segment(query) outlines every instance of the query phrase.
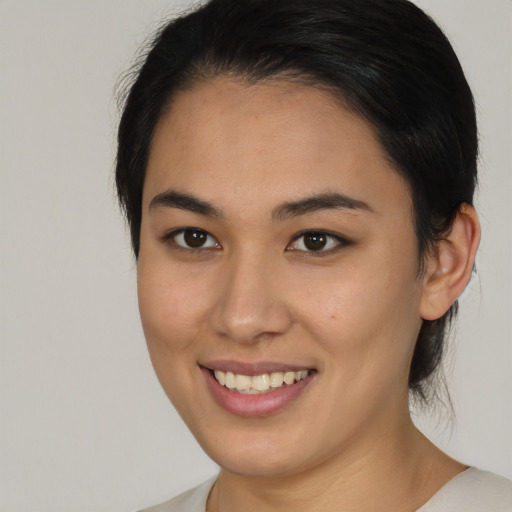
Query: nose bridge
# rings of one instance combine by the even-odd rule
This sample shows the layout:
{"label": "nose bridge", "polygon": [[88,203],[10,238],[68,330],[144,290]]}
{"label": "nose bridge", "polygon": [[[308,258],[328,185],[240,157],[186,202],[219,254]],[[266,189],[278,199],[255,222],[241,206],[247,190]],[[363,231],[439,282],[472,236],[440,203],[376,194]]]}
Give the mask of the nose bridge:
{"label": "nose bridge", "polygon": [[227,258],[215,304],[211,312],[211,326],[217,333],[228,337],[234,341],[242,343],[254,343],[261,339],[263,335],[275,335],[284,333],[291,326],[292,318],[286,300],[286,292],[281,284],[280,270],[272,259],[258,252],[246,250]]}

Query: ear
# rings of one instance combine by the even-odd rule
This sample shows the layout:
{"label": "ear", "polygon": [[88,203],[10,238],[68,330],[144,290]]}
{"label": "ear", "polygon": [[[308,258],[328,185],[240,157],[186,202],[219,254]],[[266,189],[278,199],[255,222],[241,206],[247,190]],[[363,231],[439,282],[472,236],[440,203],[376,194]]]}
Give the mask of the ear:
{"label": "ear", "polygon": [[480,225],[475,210],[469,205],[464,203],[460,207],[450,232],[438,243],[436,252],[427,258],[426,271],[423,277],[423,291],[420,306],[420,316],[425,320],[434,320],[440,318],[450,307],[460,295],[469,281],[473,269],[476,252],[480,241]]}

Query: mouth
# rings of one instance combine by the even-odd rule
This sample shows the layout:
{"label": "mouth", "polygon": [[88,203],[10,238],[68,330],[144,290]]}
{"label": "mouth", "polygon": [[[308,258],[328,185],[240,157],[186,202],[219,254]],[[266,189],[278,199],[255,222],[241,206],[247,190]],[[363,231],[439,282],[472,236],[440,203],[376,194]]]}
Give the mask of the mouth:
{"label": "mouth", "polygon": [[289,407],[304,395],[317,374],[317,370],[270,363],[264,363],[255,365],[232,362],[217,362],[210,364],[199,365],[205,377],[208,390],[216,403],[227,412],[239,416],[266,416],[276,414]]}
{"label": "mouth", "polygon": [[308,370],[264,373],[252,376],[227,371],[207,369],[219,384],[234,393],[247,394],[263,394],[273,392],[285,386],[289,386],[299,382],[307,378],[312,371]]}

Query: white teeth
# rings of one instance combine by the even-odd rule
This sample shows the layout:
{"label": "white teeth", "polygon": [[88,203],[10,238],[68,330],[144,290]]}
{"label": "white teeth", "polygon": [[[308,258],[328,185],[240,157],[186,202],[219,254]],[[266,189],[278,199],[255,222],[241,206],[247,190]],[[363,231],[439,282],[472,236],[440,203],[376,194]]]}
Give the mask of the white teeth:
{"label": "white teeth", "polygon": [[220,370],[215,370],[214,375],[219,384],[231,390],[245,394],[256,394],[268,392],[286,385],[290,385],[306,378],[309,374],[309,370],[304,370],[293,372],[275,372],[262,374],[254,376],[249,376],[241,374],[235,374],[231,372],[224,372]]}
{"label": "white teeth", "polygon": [[250,389],[251,389],[252,379],[250,376],[236,374],[235,379],[235,386],[238,391],[246,391]]}
{"label": "white teeth", "polygon": [[282,386],[284,381],[284,374],[281,372],[274,372],[270,374],[270,386],[273,388],[277,388]]}
{"label": "white teeth", "polygon": [[233,373],[231,372],[226,372],[225,377],[225,386],[230,389],[235,389],[236,385],[235,384],[235,377]]}
{"label": "white teeth", "polygon": [[293,384],[295,381],[295,372],[286,372],[284,375],[284,382],[288,385]]}
{"label": "white teeth", "polygon": [[268,374],[265,374],[261,375],[252,377],[252,389],[256,390],[257,391],[266,391],[270,388],[269,381],[270,379]]}
{"label": "white teeth", "polygon": [[216,379],[220,384],[224,386],[226,383],[226,376],[225,372],[219,371],[220,370],[215,370],[214,374]]}

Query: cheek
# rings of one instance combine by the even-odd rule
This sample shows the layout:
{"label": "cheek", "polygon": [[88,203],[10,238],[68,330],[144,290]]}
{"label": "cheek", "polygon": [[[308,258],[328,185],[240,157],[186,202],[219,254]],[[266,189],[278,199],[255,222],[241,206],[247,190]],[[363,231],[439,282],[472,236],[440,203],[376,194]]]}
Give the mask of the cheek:
{"label": "cheek", "polygon": [[178,352],[187,348],[192,341],[204,308],[201,302],[201,294],[197,293],[195,280],[190,278],[184,279],[183,273],[171,272],[168,266],[153,260],[147,264],[145,258],[141,257],[138,264],[137,275],[138,298],[140,314],[145,335],[150,351],[154,350],[170,352]]}
{"label": "cheek", "polygon": [[164,261],[161,265],[156,259],[146,260],[142,255],[138,261],[137,278],[139,308],[146,342],[153,367],[163,389],[178,411],[186,411],[190,390],[195,388],[193,377],[196,370],[196,349],[201,338],[198,334],[198,319],[200,315],[201,305],[193,298],[197,295],[190,279],[185,282],[179,273],[170,272],[169,266]]}
{"label": "cheek", "polygon": [[416,338],[420,323],[419,312],[419,296],[413,265],[408,269],[394,272],[391,264],[368,265],[358,264],[331,272],[328,278],[310,280],[306,285],[296,287],[297,304],[308,304],[308,308],[302,310],[302,315],[310,333],[331,353],[344,360],[350,359],[352,368],[359,368],[364,364],[379,364],[393,356],[408,357]]}

